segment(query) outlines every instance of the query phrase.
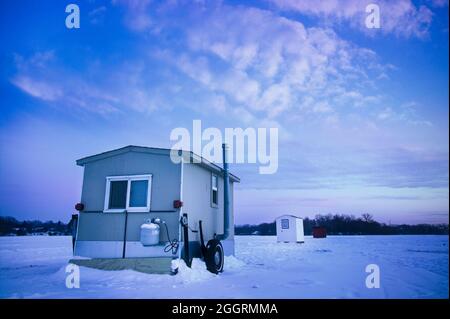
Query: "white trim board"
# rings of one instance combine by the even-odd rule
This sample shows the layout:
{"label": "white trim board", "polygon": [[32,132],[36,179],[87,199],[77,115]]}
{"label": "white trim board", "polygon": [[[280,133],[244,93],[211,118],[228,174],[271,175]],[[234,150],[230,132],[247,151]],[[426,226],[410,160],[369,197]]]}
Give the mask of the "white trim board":
{"label": "white trim board", "polygon": [[[147,174],[143,175],[138,175],[116,176],[106,176],[106,186],[104,204],[104,213],[122,213],[126,210],[128,212],[149,212],[151,207],[152,178],[152,174]],[[109,209],[110,190],[112,181],[127,181],[126,207],[123,209]],[[131,184],[132,181],[138,181],[141,180],[148,180],[147,197],[147,205],[144,207],[130,207],[129,204],[130,200]]]}
{"label": "white trim board", "polygon": [[[76,256],[94,258],[122,258],[123,248],[123,241],[77,241],[77,243],[74,255]],[[149,246],[143,246],[140,241],[126,241],[126,251],[125,258],[154,257],[178,257],[170,252],[164,252],[164,249],[167,243],[161,245]]]}

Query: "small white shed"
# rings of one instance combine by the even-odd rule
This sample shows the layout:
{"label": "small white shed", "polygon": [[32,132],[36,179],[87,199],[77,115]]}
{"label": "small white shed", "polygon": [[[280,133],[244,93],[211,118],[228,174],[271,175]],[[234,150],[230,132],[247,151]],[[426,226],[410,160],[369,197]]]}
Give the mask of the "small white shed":
{"label": "small white shed", "polygon": [[304,234],[303,219],[293,215],[283,215],[276,218],[277,241],[280,242],[291,242],[304,243]]}

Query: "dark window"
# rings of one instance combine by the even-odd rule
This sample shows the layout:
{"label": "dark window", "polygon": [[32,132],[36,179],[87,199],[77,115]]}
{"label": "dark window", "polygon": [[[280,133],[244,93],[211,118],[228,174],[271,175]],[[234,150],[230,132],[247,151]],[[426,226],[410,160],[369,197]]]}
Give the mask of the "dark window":
{"label": "dark window", "polygon": [[130,197],[130,201],[129,206],[132,207],[145,207],[147,206],[148,184],[148,180],[133,180],[135,181],[131,181]]}
{"label": "dark window", "polygon": [[211,199],[213,207],[218,205],[218,179],[217,175],[212,174],[211,187]]}
{"label": "dark window", "polygon": [[126,207],[127,187],[128,181],[112,181],[111,180],[110,185],[109,209],[125,209]]}
{"label": "dark window", "polygon": [[289,229],[289,220],[287,219],[282,219],[281,222],[281,228],[284,229]]}
{"label": "dark window", "polygon": [[212,201],[214,205],[217,205],[218,203],[217,195],[217,191],[213,191],[212,196]]}

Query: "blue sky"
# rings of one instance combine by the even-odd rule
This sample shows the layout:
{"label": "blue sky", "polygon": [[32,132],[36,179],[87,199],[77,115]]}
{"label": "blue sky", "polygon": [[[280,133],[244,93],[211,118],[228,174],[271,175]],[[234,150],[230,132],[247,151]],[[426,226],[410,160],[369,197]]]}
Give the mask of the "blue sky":
{"label": "blue sky", "polygon": [[[448,222],[449,210],[448,183],[449,145],[448,98],[448,0],[418,1],[284,1],[278,0],[256,1],[92,1],[72,1],[80,6],[81,28],[68,30],[65,26],[67,1],[6,1],[1,4],[0,90],[1,98],[0,137],[0,214],[19,218],[68,219],[80,197],[83,169],[74,165],[77,158],[130,144],[171,148],[170,131],[177,127],[191,128],[193,119],[201,119],[204,127],[279,127],[279,170],[273,175],[258,175],[258,165],[234,164],[231,170],[243,179],[235,194],[236,223],[268,222],[284,212],[310,217],[320,213],[372,214],[377,220],[395,223]],[[379,3],[381,14],[381,28],[368,30],[364,25],[366,3]]]}

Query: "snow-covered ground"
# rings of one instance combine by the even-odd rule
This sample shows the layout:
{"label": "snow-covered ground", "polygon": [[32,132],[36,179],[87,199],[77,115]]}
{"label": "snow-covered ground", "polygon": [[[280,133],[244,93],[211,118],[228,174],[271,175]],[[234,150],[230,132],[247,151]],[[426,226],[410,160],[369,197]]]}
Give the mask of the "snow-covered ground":
{"label": "snow-covered ground", "polygon": [[[67,262],[71,257],[71,237],[0,237],[0,298],[7,298],[448,298],[448,283],[449,241],[447,236],[332,236],[325,239],[313,239],[307,236],[305,244],[294,244],[276,243],[276,237],[240,236],[236,238],[236,257],[226,258],[224,272],[217,276],[207,272],[201,260],[194,260],[192,270],[182,264],[178,275],[150,275],[129,270],[117,271],[103,271],[80,267],[80,288],[67,289],[65,283]],[[380,269],[380,289],[367,289],[365,283],[367,274],[364,270],[368,264],[377,264]]]}

